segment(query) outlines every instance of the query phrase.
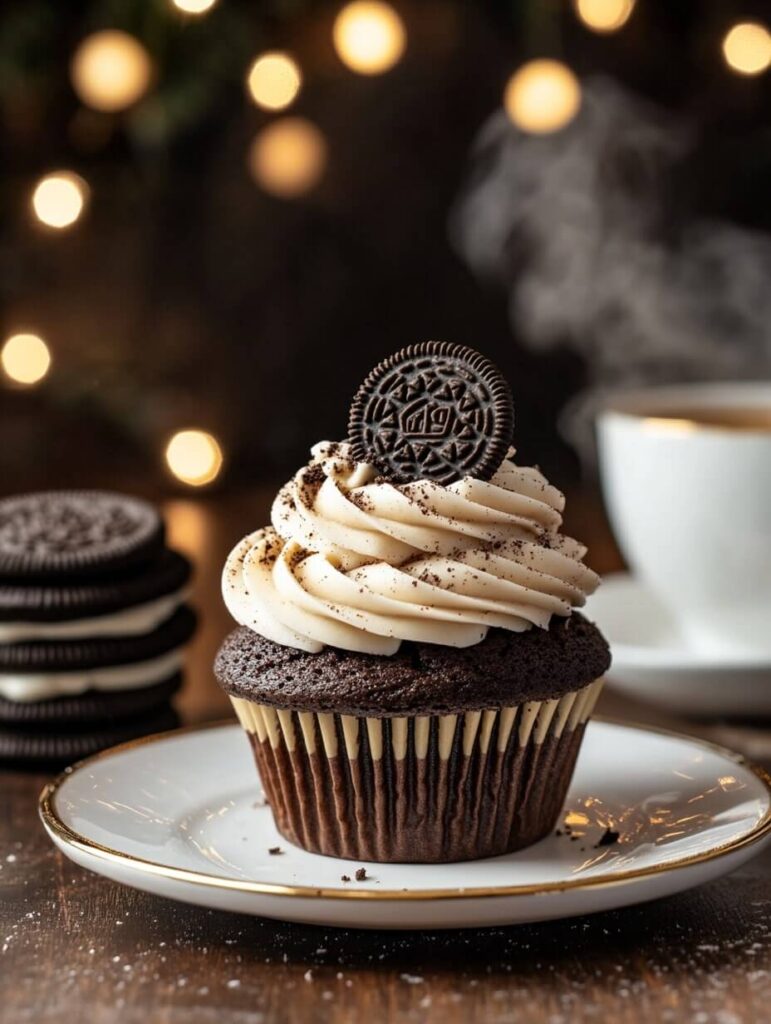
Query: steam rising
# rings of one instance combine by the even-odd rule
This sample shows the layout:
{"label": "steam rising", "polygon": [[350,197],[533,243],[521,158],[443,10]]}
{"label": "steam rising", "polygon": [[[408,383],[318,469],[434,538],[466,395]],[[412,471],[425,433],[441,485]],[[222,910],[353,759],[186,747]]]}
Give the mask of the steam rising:
{"label": "steam rising", "polygon": [[692,220],[673,223],[681,205],[672,201],[673,172],[690,147],[690,128],[605,79],[583,83],[583,109],[567,130],[548,137],[528,136],[516,130],[501,111],[483,127],[475,148],[473,177],[453,216],[452,233],[459,251],[478,274],[500,278],[509,291],[511,321],[517,337],[536,351],[565,344],[585,355],[592,385],[569,406],[562,425],[569,438],[587,453],[591,447],[591,415],[606,390],[662,381],[754,378],[771,370],[771,237],[720,221]]}

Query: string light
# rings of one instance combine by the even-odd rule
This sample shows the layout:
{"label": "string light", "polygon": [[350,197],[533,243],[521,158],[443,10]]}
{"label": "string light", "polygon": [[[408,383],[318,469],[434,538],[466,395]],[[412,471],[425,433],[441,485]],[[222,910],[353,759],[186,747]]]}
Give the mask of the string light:
{"label": "string light", "polygon": [[64,229],[74,224],[82,214],[86,202],[88,189],[82,178],[72,172],[62,171],[44,176],[37,184],[32,194],[32,206],[35,215],[40,222],[55,229]]}
{"label": "string light", "polygon": [[76,93],[84,104],[96,110],[108,112],[116,112],[128,108],[139,100],[148,89],[152,75],[152,63],[147,52],[138,40],[125,32],[114,30],[106,30],[92,34],[81,42],[74,55],[71,66],[71,80]]}
{"label": "string light", "polygon": [[580,84],[573,73],[563,62],[547,59],[537,59],[525,64],[514,73],[507,84],[504,95],[504,105],[509,117],[515,125],[524,131],[541,134],[555,132],[569,123],[577,113],[581,100]]}
{"label": "string light", "polygon": [[216,4],[217,0],[171,0],[173,6],[186,14],[199,15],[207,12]]}
{"label": "string light", "polygon": [[196,429],[187,429],[175,433],[168,442],[165,452],[166,462],[171,472],[178,480],[191,486],[202,486],[214,481],[220,473],[223,461],[223,454],[219,443],[213,435],[205,431]]}
{"label": "string light", "polygon": [[42,338],[34,334],[20,333],[7,338],[0,351],[0,363],[7,378],[15,384],[25,386],[33,386],[42,381],[49,371],[51,363],[50,349]]}
{"label": "string light", "polygon": [[599,33],[611,33],[617,31],[627,22],[633,11],[635,0],[574,0],[576,12],[581,21],[589,28]]}
{"label": "string light", "polygon": [[300,69],[294,59],[287,54],[279,51],[273,51],[264,54],[257,58],[250,67],[247,77],[247,89],[254,102],[260,107],[270,110],[282,110],[289,106],[300,91],[302,80]]}
{"label": "string light", "polygon": [[381,0],[355,0],[343,8],[336,17],[333,28],[333,42],[340,59],[351,69],[359,73],[372,75],[385,72],[398,62],[404,51],[406,43],[406,32],[402,20],[393,8]]}
{"label": "string light", "polygon": [[760,74],[771,65],[771,34],[764,25],[754,22],[745,22],[734,25],[723,38],[722,48],[726,63],[734,70],[742,74],[750,76]]}
{"label": "string light", "polygon": [[327,160],[327,146],[323,136],[317,127],[307,120],[297,117],[285,117],[273,122],[261,130],[253,142],[248,159],[250,170],[256,182],[266,191],[285,198],[293,198],[310,190],[320,179],[325,169]]}

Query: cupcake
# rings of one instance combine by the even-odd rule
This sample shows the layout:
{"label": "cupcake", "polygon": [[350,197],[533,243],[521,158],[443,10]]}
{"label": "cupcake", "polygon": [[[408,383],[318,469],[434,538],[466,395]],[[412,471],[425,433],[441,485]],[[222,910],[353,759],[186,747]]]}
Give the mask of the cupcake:
{"label": "cupcake", "polygon": [[513,409],[509,390],[498,369],[472,349],[432,342],[407,348],[374,368],[353,399],[347,442],[316,444],[310,460],[276,496],[269,525],[245,537],[228,556],[223,575],[223,598],[239,626],[224,640],[214,668],[248,736],[277,827],[287,840],[313,852],[361,861],[448,862],[505,854],[535,842],[553,829],[561,811],[585,729],[609,663],[608,647],[598,630],[577,612],[599,580],[583,562],[585,547],[560,533],[564,498],[537,469],[517,465],[512,443]]}

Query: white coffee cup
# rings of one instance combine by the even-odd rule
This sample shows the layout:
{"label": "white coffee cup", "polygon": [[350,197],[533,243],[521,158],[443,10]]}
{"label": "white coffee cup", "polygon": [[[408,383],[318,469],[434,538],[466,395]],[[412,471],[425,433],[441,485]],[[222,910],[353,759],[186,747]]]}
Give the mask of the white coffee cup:
{"label": "white coffee cup", "polygon": [[683,629],[689,642],[705,652],[771,654],[771,382],[682,385],[627,392],[611,397],[598,418],[600,468],[606,504],[615,535],[631,570],[657,595]]}

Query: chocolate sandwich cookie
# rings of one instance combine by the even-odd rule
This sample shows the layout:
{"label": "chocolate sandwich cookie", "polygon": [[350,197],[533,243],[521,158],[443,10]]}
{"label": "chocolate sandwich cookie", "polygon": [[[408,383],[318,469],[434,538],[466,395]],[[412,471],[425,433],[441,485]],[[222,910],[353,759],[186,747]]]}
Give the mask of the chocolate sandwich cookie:
{"label": "chocolate sandwich cookie", "polygon": [[108,615],[154,601],[183,589],[189,581],[191,573],[190,562],[179,553],[165,549],[147,564],[140,567],[111,573],[103,578],[97,577],[68,581],[65,577],[52,584],[37,581],[24,584],[18,581],[6,582],[0,578],[0,643],[4,642],[2,624],[9,622],[34,623],[58,623]]}
{"label": "chocolate sandwich cookie", "polygon": [[183,676],[178,672],[169,678],[158,683],[129,690],[103,691],[91,690],[78,694],[50,699],[27,701],[16,701],[0,698],[0,723],[35,728],[45,727],[54,733],[97,723],[111,723],[117,720],[137,717],[168,703],[181,686]]}
{"label": "chocolate sandwich cookie", "polygon": [[163,549],[164,525],[158,512],[150,503],[131,496],[101,491],[48,491],[10,497],[0,501],[0,577],[49,580],[111,573],[150,562]]}
{"label": "chocolate sandwich cookie", "polygon": [[495,365],[473,349],[443,342],[432,341],[407,347],[384,360],[370,372],[353,399],[349,417],[349,436],[356,459],[374,464],[390,482],[404,482],[427,479],[446,484],[466,476],[488,481],[503,462],[511,445],[514,421],[513,399],[507,383]]}
{"label": "chocolate sandwich cookie", "polygon": [[170,706],[158,710],[151,715],[133,718],[112,726],[94,726],[77,731],[44,734],[14,726],[0,726],[0,762],[9,767],[51,769],[68,764],[112,746],[152,734],[173,730],[180,725],[179,717]]}
{"label": "chocolate sandwich cookie", "polygon": [[101,637],[63,641],[25,642],[0,646],[0,685],[4,673],[16,674],[66,673],[118,666],[126,666],[155,659],[182,646],[193,636],[197,617],[189,607],[183,605],[165,622],[148,634],[136,636]]}

